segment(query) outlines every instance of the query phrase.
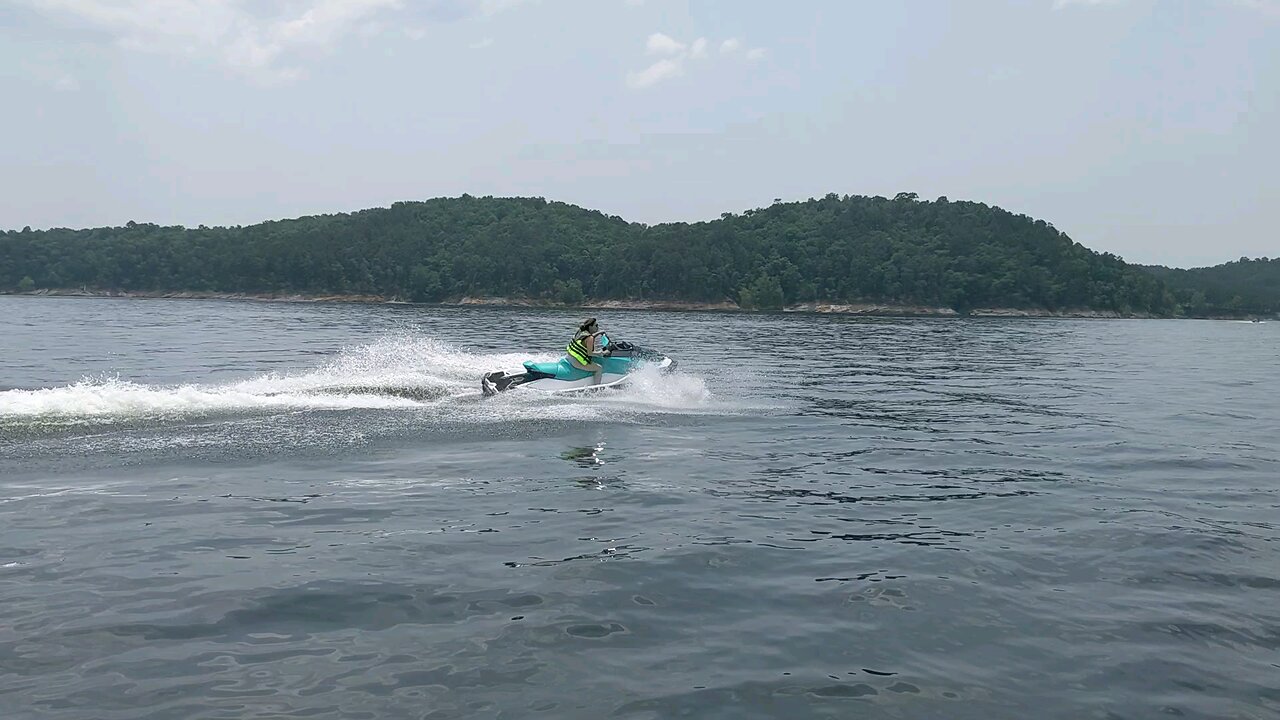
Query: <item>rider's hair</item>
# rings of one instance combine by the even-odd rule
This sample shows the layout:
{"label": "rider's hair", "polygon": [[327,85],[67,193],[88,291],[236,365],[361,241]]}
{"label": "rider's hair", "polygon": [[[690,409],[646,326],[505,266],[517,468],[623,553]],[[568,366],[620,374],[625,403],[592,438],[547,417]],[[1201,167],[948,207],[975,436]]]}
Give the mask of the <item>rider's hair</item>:
{"label": "rider's hair", "polygon": [[579,327],[580,330],[586,330],[593,326],[597,324],[596,318],[590,317],[581,323]]}

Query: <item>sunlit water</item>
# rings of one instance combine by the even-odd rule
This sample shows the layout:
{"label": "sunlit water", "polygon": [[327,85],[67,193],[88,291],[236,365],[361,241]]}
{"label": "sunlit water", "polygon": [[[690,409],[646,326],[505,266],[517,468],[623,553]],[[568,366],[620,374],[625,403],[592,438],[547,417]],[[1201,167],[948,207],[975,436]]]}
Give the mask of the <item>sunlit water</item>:
{"label": "sunlit water", "polygon": [[195,301],[0,298],[0,718],[914,718],[1277,717],[1280,702],[1280,322],[905,319],[628,312],[599,314],[610,335],[667,352],[681,363],[674,376],[641,375],[632,387],[581,398],[517,392],[486,401],[477,391],[481,373],[556,356],[579,317],[561,312]]}

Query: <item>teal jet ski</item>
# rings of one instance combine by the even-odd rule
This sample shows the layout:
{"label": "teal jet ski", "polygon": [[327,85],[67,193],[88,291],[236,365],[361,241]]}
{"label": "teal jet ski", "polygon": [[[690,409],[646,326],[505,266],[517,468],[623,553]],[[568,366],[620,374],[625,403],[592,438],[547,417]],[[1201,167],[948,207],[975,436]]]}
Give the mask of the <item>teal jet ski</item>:
{"label": "teal jet ski", "polygon": [[639,347],[624,341],[611,341],[603,332],[597,339],[602,355],[593,356],[592,360],[602,366],[603,372],[599,384],[593,383],[593,373],[573,367],[567,355],[556,361],[546,362],[525,361],[522,369],[513,372],[497,371],[484,375],[481,380],[482,393],[487,397],[516,388],[529,388],[547,392],[574,392],[617,386],[626,382],[630,375],[641,367],[654,367],[663,372],[675,371],[677,362],[659,352]]}

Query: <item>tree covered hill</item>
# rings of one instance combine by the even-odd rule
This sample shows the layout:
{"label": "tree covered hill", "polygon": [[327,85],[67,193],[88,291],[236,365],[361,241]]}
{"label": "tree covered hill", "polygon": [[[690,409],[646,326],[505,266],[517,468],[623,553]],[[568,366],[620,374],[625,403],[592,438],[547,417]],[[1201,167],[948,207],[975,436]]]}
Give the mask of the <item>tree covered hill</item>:
{"label": "tree covered hill", "polygon": [[11,231],[0,234],[0,291],[80,287],[103,290],[383,295],[428,303],[467,295],[543,298],[571,304],[588,299],[732,301],[749,308],[774,308],[805,302],[882,302],[968,309],[998,307],[1055,310],[1093,310],[1170,315],[1177,311],[1176,297],[1159,278],[1108,254],[1091,252],[1045,222],[975,202],[920,201],[912,193],[893,198],[835,195],[724,215],[710,222],[643,225],[562,203],[535,198],[460,197],[397,203],[388,208],[260,223],[252,226],[185,229],[144,223],[82,230]]}
{"label": "tree covered hill", "polygon": [[1246,258],[1216,266],[1190,269],[1177,269],[1158,266],[1143,266],[1144,269],[1160,279],[1172,289],[1187,314],[1198,316],[1237,316],[1246,314],[1261,315],[1280,312],[1280,259],[1263,258],[1253,260]]}

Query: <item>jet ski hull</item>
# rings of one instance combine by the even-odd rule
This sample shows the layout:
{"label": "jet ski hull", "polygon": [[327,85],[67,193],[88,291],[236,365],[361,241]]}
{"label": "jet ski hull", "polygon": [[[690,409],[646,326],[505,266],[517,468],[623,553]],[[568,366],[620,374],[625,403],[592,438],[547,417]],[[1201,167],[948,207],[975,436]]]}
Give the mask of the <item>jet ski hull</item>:
{"label": "jet ski hull", "polygon": [[522,369],[511,372],[497,371],[486,374],[481,380],[482,391],[487,397],[516,388],[526,388],[551,393],[591,391],[621,385],[629,379],[630,375],[641,367],[653,367],[663,372],[672,372],[676,366],[675,361],[659,353],[634,346],[624,342],[618,342],[610,345],[611,355],[593,358],[593,361],[601,365],[603,370],[600,383],[593,382],[593,374],[573,366],[565,356],[556,361],[539,363],[527,360]]}

